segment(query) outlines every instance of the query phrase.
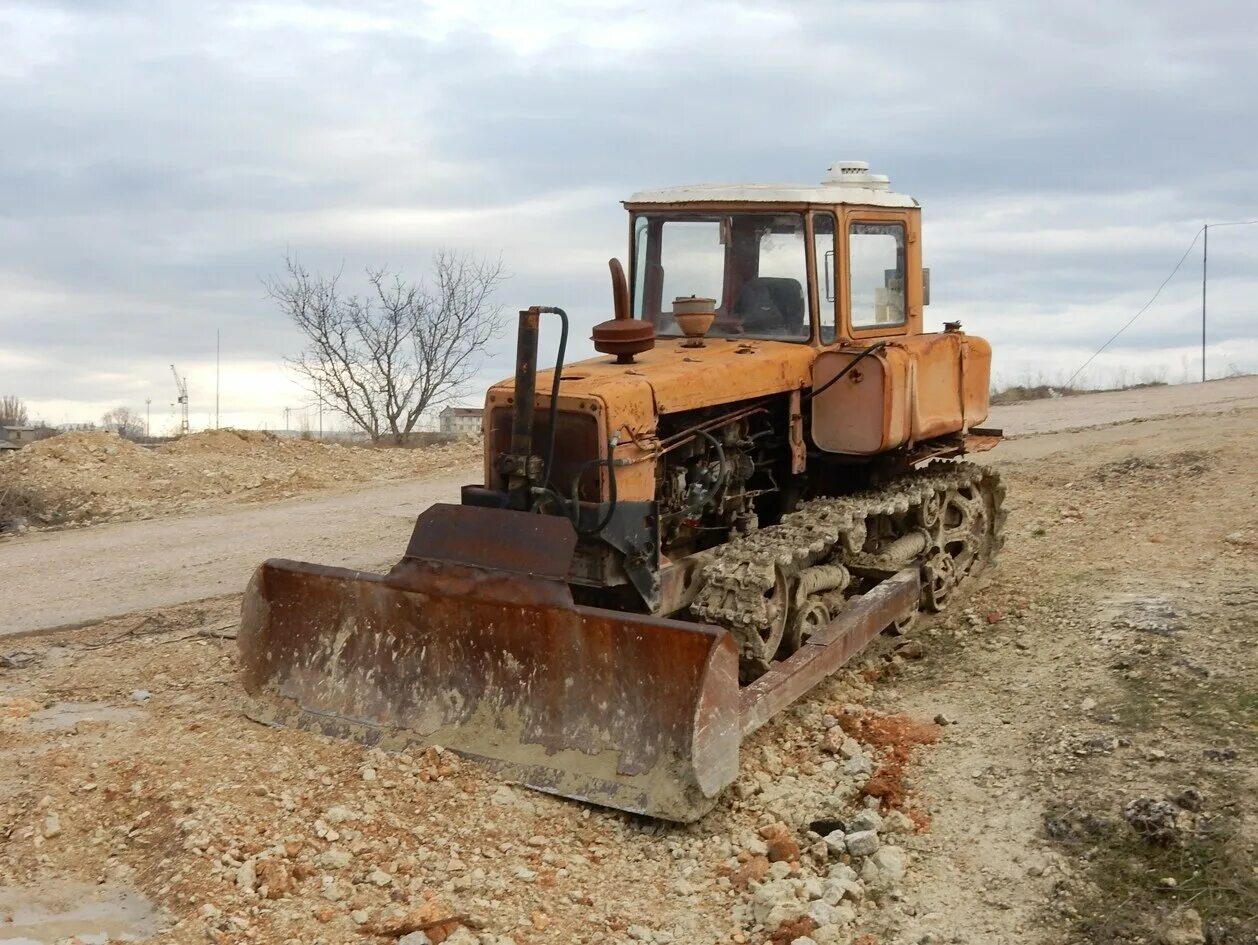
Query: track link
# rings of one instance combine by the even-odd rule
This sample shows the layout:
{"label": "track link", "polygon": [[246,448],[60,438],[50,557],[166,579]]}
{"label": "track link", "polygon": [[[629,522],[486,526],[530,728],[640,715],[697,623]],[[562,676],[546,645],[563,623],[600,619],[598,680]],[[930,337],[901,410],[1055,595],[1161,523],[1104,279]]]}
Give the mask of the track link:
{"label": "track link", "polygon": [[967,462],[938,461],[879,487],[850,495],[810,500],[783,518],[782,522],[738,537],[717,549],[702,573],[703,586],[690,607],[695,618],[728,628],[739,643],[741,673],[746,682],[764,673],[775,658],[794,652],[812,631],[829,622],[851,598],[913,561],[922,562],[924,581],[921,608],[942,610],[958,584],[987,564],[1003,544],[1004,488],[996,471]]}

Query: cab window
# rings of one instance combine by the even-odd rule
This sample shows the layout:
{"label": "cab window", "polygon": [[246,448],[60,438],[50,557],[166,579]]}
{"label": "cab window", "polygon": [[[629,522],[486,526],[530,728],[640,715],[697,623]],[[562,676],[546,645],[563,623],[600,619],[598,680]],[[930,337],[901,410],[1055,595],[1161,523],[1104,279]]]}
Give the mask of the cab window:
{"label": "cab window", "polygon": [[752,337],[807,341],[810,331],[807,313],[807,263],[804,221],[802,214],[763,213],[691,214],[642,214],[635,219],[634,258],[634,316],[653,322],[660,335],[681,335],[671,310],[674,298],[694,296],[714,298],[717,316],[708,334],[713,337]]}
{"label": "cab window", "polygon": [[836,264],[836,229],[834,216],[829,213],[815,213],[812,218],[814,242],[814,254],[818,285],[820,336],[822,343],[831,343],[837,338],[837,320],[838,272]]}
{"label": "cab window", "polygon": [[853,330],[902,325],[905,321],[905,232],[903,223],[871,223],[853,222],[849,231],[849,303]]}

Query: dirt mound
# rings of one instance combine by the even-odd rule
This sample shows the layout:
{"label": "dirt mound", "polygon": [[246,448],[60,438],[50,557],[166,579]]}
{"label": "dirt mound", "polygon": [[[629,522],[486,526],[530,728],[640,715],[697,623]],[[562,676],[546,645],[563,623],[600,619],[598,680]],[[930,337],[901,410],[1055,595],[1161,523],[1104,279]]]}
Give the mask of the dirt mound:
{"label": "dirt mound", "polygon": [[259,500],[284,498],[311,491],[377,480],[403,479],[474,462],[480,454],[480,441],[466,440],[426,449],[376,449],[279,438],[270,433],[225,429],[194,434],[152,450],[105,432],[69,433],[34,443],[0,465],[0,524],[39,526],[88,523],[131,518],[150,518],[193,510],[227,499]]}
{"label": "dirt mound", "polygon": [[284,442],[280,438],[269,432],[241,430],[226,428],[224,429],[203,431],[180,438],[159,448],[159,451],[173,455],[184,455],[213,453],[244,454],[264,452]]}

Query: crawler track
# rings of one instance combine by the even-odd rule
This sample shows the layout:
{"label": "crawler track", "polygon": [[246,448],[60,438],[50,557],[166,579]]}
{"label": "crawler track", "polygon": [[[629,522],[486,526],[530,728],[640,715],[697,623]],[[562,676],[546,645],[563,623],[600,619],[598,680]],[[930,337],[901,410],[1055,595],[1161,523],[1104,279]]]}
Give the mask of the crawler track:
{"label": "crawler track", "polygon": [[923,562],[924,588],[920,607],[934,611],[943,609],[956,587],[990,561],[1002,544],[1004,488],[996,471],[966,462],[936,462],[877,488],[850,495],[810,500],[776,524],[736,538],[720,548],[703,571],[704,585],[690,608],[696,618],[728,628],[739,642],[741,673],[746,682],[765,672],[773,660],[796,650],[815,628],[826,625],[849,601],[913,560]]}

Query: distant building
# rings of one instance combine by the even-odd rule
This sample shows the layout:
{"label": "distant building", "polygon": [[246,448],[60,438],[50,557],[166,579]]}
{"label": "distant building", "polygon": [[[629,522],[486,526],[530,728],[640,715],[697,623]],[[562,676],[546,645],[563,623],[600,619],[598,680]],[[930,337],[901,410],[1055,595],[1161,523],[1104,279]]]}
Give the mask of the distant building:
{"label": "distant building", "polygon": [[0,426],[0,450],[7,451],[14,451],[29,443],[42,438],[36,428],[24,426]]}
{"label": "distant building", "polygon": [[457,407],[447,406],[439,413],[440,432],[450,434],[461,434],[480,435],[482,431],[482,408]]}

